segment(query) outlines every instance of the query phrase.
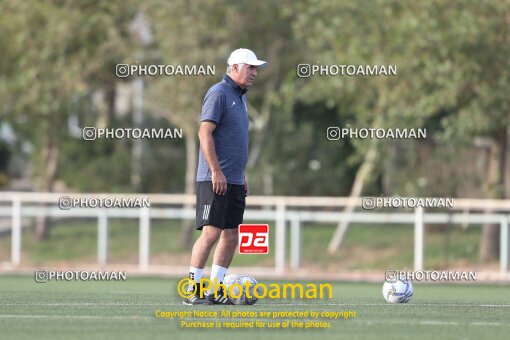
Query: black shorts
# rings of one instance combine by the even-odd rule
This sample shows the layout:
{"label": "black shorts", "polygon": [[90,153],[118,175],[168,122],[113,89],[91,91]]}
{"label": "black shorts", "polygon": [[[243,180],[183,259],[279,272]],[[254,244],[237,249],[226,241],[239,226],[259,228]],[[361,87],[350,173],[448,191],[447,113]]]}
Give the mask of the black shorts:
{"label": "black shorts", "polygon": [[242,224],[245,207],[245,201],[246,195],[244,189],[244,185],[239,185],[227,184],[227,191],[225,195],[218,195],[213,192],[211,180],[203,182],[197,182],[196,195],[196,229],[201,230],[204,225],[211,225],[223,229],[231,229],[238,228],[239,224]]}

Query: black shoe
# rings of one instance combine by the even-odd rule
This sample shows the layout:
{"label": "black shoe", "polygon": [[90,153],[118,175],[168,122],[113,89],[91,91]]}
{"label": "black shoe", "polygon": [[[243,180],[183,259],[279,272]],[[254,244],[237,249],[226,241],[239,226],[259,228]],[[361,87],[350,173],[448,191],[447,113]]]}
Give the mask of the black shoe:
{"label": "black shoe", "polygon": [[209,301],[212,305],[213,304],[232,305],[233,304],[228,297],[226,293],[224,297],[224,291],[222,287],[221,286],[219,290],[217,293],[216,298],[214,294],[214,293],[205,295],[205,299]]}
{"label": "black shoe", "polygon": [[206,295],[204,295],[204,298],[200,297],[200,286],[196,284],[196,293],[190,297],[183,300],[183,304],[186,305],[211,305],[214,303],[208,300]]}

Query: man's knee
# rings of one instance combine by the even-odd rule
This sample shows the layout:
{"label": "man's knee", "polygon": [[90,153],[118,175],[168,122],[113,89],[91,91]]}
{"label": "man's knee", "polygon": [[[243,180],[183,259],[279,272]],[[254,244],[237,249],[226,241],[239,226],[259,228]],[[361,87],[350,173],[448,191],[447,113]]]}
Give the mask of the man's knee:
{"label": "man's knee", "polygon": [[227,230],[223,230],[223,231],[221,234],[222,239],[230,245],[233,246],[237,246],[238,240],[238,233],[237,229],[225,229]]}
{"label": "man's knee", "polygon": [[208,244],[214,244],[219,238],[222,233],[222,229],[212,226],[204,226],[202,232],[201,236],[200,236],[203,240],[205,242]]}

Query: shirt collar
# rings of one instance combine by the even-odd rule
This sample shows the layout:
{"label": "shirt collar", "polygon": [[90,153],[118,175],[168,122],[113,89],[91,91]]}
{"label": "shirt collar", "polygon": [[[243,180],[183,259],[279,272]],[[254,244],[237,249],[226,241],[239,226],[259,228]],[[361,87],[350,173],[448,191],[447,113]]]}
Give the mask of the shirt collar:
{"label": "shirt collar", "polygon": [[236,83],[227,75],[225,74],[223,78],[224,81],[231,86],[231,87],[242,95],[244,95],[248,90],[247,88],[243,88],[241,87]]}

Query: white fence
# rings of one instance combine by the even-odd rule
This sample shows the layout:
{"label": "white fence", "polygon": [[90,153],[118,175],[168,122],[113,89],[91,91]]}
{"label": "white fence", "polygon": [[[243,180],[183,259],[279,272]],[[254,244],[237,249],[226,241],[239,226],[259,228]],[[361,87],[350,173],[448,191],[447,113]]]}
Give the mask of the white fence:
{"label": "white fence", "polygon": [[[417,208],[412,212],[400,212],[396,209],[386,208],[381,211],[359,211],[347,214],[341,212],[347,205],[361,206],[361,198],[327,197],[250,196],[247,200],[247,209],[245,213],[245,222],[266,220],[274,221],[275,233],[275,272],[281,272],[287,269],[294,270],[300,268],[301,248],[301,222],[319,222],[336,224],[346,218],[352,223],[383,224],[406,224],[414,227],[414,270],[424,270],[424,223],[444,224],[481,225],[487,223],[499,224],[501,229],[500,258],[500,269],[503,273],[508,271],[510,266],[510,235],[508,226],[510,218],[510,200],[455,199],[454,208],[440,212],[427,212],[422,208]],[[11,265],[18,266],[21,260],[22,228],[22,218],[28,217],[46,216],[60,218],[96,218],[98,231],[97,250],[98,263],[102,265],[107,264],[108,244],[108,218],[130,218],[139,220],[139,266],[143,271],[150,266],[150,239],[151,219],[195,219],[195,209],[184,209],[185,204],[195,205],[195,196],[160,194],[79,194],[57,193],[7,192],[0,192],[0,218],[10,218],[12,231],[11,240]],[[59,208],[58,203],[61,196],[107,198],[116,199],[128,198],[150,199],[150,208],[74,208],[66,211]],[[290,225],[290,264],[286,266],[285,241]]]}

